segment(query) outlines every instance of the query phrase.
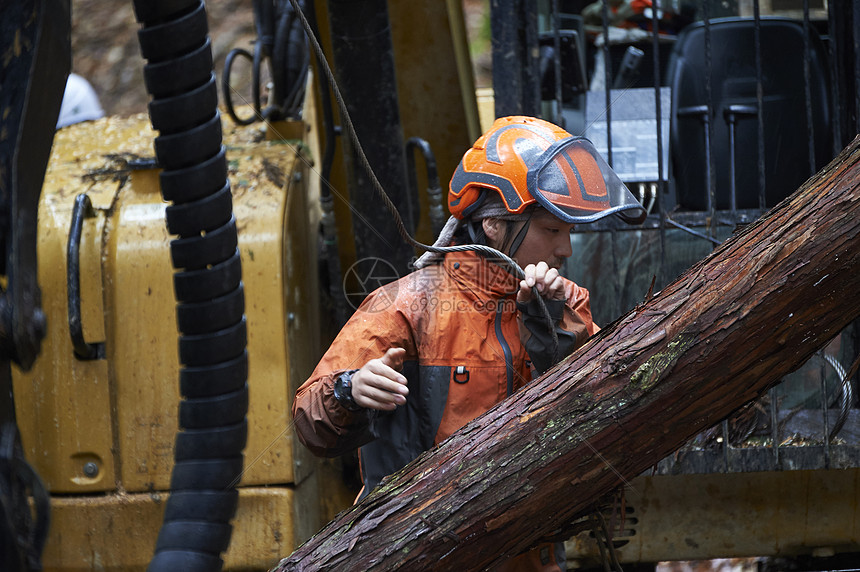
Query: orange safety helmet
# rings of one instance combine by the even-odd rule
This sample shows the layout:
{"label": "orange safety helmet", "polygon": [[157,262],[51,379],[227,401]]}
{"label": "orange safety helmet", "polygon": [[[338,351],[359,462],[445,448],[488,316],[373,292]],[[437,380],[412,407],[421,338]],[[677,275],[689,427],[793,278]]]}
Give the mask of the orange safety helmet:
{"label": "orange safety helmet", "polygon": [[498,193],[509,213],[520,213],[535,202],[567,223],[589,223],[615,213],[630,224],[638,224],[645,219],[647,213],[607,163],[602,158],[588,139],[573,136],[559,127],[541,119],[521,116],[498,118],[492,126],[464,155],[450,182],[448,200],[450,213],[457,219],[465,219],[482,204],[488,190]]}

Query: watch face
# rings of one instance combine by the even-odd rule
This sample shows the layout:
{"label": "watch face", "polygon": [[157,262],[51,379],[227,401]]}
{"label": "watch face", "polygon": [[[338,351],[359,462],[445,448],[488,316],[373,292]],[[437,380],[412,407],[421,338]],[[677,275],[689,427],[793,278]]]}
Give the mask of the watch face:
{"label": "watch face", "polygon": [[353,400],[351,388],[351,382],[352,376],[357,370],[344,371],[335,381],[333,394],[337,402],[349,410],[354,411],[359,410],[361,407]]}

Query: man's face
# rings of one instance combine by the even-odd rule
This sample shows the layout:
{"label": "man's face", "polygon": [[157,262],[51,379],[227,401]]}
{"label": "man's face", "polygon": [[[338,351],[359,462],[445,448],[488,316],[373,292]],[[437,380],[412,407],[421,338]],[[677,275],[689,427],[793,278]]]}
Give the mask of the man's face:
{"label": "man's face", "polygon": [[[524,268],[530,264],[536,264],[542,261],[547,263],[550,267],[558,269],[572,253],[570,235],[575,225],[562,221],[545,210],[539,208],[533,215],[526,235],[513,257],[518,264]],[[518,223],[514,230],[515,235],[524,223]]]}

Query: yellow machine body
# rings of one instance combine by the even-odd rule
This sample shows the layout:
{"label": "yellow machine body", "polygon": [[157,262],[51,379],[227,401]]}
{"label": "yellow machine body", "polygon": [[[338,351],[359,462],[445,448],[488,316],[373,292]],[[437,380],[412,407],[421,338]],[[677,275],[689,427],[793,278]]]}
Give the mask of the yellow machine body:
{"label": "yellow machine body", "polygon": [[[179,403],[178,337],[168,234],[153,149],[154,132],[145,114],[124,119],[110,118],[70,126],[57,131],[39,206],[38,277],[49,328],[36,364],[29,372],[13,371],[16,411],[26,456],[51,492],[51,526],[43,558],[45,570],[143,570],[151,559],[169,494]],[[239,127],[222,119],[243,272],[249,355],[249,434],[230,549],[223,555],[226,570],[260,570],[270,568],[354,500],[354,492],[344,484],[339,463],[317,460],[295,439],[290,411],[294,391],[312,371],[328,339],[331,317],[320,311],[318,275],[319,164],[325,133],[316,106],[318,91],[309,89],[301,121]],[[462,8],[458,1],[392,4],[392,20],[400,22],[392,37],[397,61],[404,139],[419,135],[433,146],[443,186],[479,130]],[[76,196],[87,194],[95,212],[84,220],[79,253],[81,322],[85,341],[105,344],[105,359],[81,360],[75,357],[69,330],[67,260],[69,232]],[[348,190],[339,139],[329,183],[337,222],[341,264],[345,269],[355,261]],[[420,239],[432,242],[429,218],[424,215],[417,230]],[[419,189],[427,187],[422,159],[417,160]],[[427,193],[418,191],[423,213],[427,211]],[[317,1],[324,22],[327,4]],[[327,27],[322,26],[323,42],[328,44]]]}
{"label": "yellow machine body", "polygon": [[[136,166],[142,157],[152,157],[153,134],[146,115],[123,119],[110,118],[59,130],[40,203],[39,278],[49,328],[40,357],[30,372],[14,374],[16,408],[26,454],[52,493],[52,527],[43,559],[47,570],[143,570],[152,555],[169,489],[179,400],[177,333],[168,235],[156,168]],[[249,432],[233,541],[225,559],[226,569],[261,569],[273,564],[321,526],[335,508],[321,505],[314,459],[293,437],[290,408],[295,389],[313,367],[319,354],[316,223],[307,188],[311,159],[303,140],[303,123],[281,125],[297,139],[267,143],[259,126],[239,129],[224,128],[245,290],[249,362]],[[106,358],[86,361],[75,358],[70,337],[67,301],[67,246],[75,196],[87,193],[96,212],[84,222],[80,249],[81,309],[84,338],[89,343],[105,342]]]}

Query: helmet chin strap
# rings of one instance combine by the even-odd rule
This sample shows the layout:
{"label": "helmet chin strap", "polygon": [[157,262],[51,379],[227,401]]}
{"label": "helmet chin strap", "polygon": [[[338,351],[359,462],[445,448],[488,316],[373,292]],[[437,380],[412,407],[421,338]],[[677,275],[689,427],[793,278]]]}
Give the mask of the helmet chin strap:
{"label": "helmet chin strap", "polygon": [[528,231],[532,217],[532,214],[530,213],[524,224],[519,231],[512,241],[508,254],[509,256],[513,258],[516,252],[522,243]]}
{"label": "helmet chin strap", "polygon": [[[516,252],[521,245],[528,231],[533,214],[529,213],[528,218],[526,218],[523,225],[510,242],[507,254],[509,257],[513,258]],[[487,244],[486,237],[481,223],[469,220],[465,225],[471,241],[476,244]],[[509,226],[517,221],[506,221]],[[499,250],[505,251],[504,245]]]}
{"label": "helmet chin strap", "polygon": [[[486,237],[482,227],[480,221],[476,224],[476,222],[471,220],[467,220],[465,225],[467,229],[470,239],[474,244],[478,244],[482,245],[486,244]],[[477,225],[480,229],[475,229]]]}

